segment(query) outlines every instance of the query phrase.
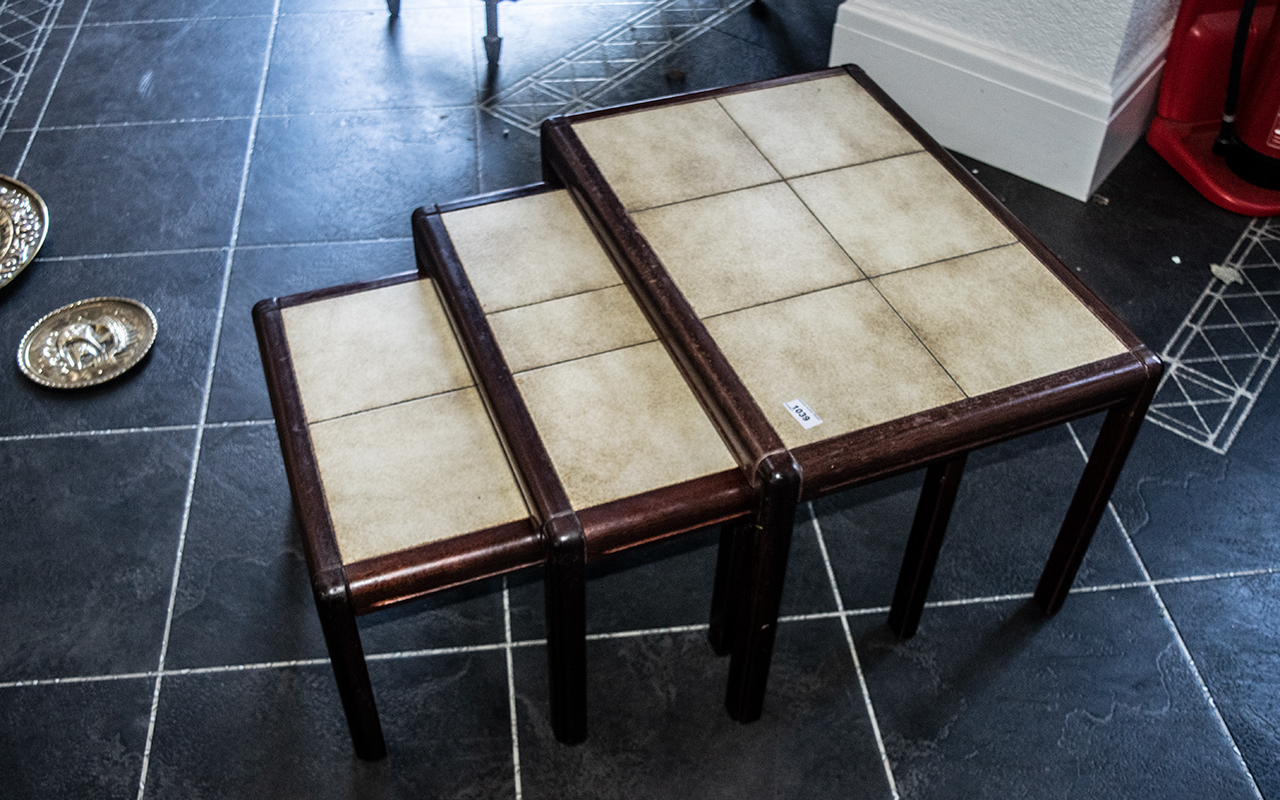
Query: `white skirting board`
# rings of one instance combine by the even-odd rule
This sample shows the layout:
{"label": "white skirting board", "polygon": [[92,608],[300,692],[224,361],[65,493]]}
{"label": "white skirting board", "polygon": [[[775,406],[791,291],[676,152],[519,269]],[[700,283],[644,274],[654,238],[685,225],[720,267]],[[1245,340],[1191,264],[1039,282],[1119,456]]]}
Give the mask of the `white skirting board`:
{"label": "white skirting board", "polygon": [[973,40],[914,17],[859,1],[840,5],[832,41],[830,64],[858,64],[942,145],[1075,198],[1086,201],[1147,128],[1155,108],[1168,40],[1167,31],[1134,60],[1134,66],[1108,85],[1091,82]]}

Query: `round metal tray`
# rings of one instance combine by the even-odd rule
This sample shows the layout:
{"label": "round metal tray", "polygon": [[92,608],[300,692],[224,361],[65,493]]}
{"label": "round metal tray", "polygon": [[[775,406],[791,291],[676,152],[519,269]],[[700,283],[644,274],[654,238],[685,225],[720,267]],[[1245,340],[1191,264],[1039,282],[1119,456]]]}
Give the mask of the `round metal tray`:
{"label": "round metal tray", "polygon": [[10,282],[32,261],[43,243],[48,229],[48,210],[43,200],[34,190],[16,179],[0,175],[0,288]]}
{"label": "round metal tray", "polygon": [[101,297],[83,300],[60,308],[44,316],[29,329],[23,338],[17,354],[19,368],[31,380],[51,388],[79,388],[103,383],[120,375],[138,363],[148,352],[155,340],[157,323],[154,315],[148,307],[136,300],[114,297]]}

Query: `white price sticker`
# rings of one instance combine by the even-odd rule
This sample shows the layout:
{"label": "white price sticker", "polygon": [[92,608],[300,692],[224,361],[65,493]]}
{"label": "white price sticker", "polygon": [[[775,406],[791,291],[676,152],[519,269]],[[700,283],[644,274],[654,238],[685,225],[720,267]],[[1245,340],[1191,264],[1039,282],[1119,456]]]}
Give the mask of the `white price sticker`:
{"label": "white price sticker", "polygon": [[822,423],[822,421],[804,401],[800,399],[796,399],[783,405],[805,429],[810,429]]}

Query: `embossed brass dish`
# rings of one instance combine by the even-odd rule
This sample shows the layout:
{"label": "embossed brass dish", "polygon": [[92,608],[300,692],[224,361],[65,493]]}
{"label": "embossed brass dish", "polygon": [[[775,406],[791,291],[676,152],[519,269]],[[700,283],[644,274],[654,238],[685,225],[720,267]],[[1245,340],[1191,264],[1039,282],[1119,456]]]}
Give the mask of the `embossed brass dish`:
{"label": "embossed brass dish", "polygon": [[19,368],[28,378],[42,385],[54,388],[79,388],[103,383],[120,375],[138,363],[154,344],[157,325],[155,316],[147,306],[135,300],[115,297],[101,297],[83,300],[60,308],[44,316],[29,329],[23,338],[17,354]]}
{"label": "embossed brass dish", "polygon": [[48,210],[43,200],[34,190],[16,179],[0,175],[0,287],[4,286],[20,273],[34,258],[44,241],[48,227]]}

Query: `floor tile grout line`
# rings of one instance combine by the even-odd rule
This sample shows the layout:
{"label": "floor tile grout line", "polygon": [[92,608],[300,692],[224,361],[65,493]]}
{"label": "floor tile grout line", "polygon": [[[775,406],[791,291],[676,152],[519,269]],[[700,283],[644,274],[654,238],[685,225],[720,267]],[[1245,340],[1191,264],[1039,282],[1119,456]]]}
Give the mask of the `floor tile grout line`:
{"label": "floor tile grout line", "polygon": [[[199,254],[225,253],[228,249],[225,245],[148,251],[127,251],[115,253],[103,253],[38,256],[37,263],[53,263],[83,261]],[[237,251],[250,251],[312,247],[361,245],[409,242],[413,239],[407,235],[397,237],[375,237],[359,239],[305,240],[289,242],[246,244],[237,244]]]}
{"label": "floor tile grout line", "polygon": [[[5,435],[0,436],[0,444],[13,442],[34,441],[70,438],[85,438],[137,434],[178,432],[197,430],[197,423],[189,424],[94,430]],[[274,420],[268,419],[215,422],[205,424],[205,429],[225,429],[247,427],[260,427],[274,425]]]}
{"label": "floor tile grout line", "polygon": [[12,178],[18,178],[38,132],[46,114],[70,56],[75,47],[89,11],[92,5],[92,0],[87,0],[60,61],[57,69],[52,79],[39,113],[30,131],[17,164],[12,174]]}
{"label": "floor tile grout line", "polygon": [[442,111],[459,112],[477,108],[476,104],[458,103],[444,103],[446,104],[381,106],[357,108],[322,109],[285,112],[267,112],[259,115],[247,114],[232,114],[197,117],[179,117],[155,119],[113,120],[32,127],[18,126],[8,131],[14,133],[32,133],[38,130],[46,132],[62,132],[142,127],[248,121],[257,119],[282,120],[311,117],[374,114],[398,112],[437,112]]}
{"label": "floor tile grout line", "polygon": [[515,800],[522,800],[522,784],[519,745],[518,718],[514,677],[513,646],[510,599],[508,580],[504,575],[502,582],[503,621],[505,642],[504,647],[507,678],[508,701],[510,720],[510,730],[512,746],[512,761],[514,796]]}
{"label": "floor tile grout line", "polygon": [[[1195,661],[1167,607],[1158,587],[1153,584],[1148,588],[1167,627],[1181,651],[1183,657],[1229,744],[1241,768],[1247,777],[1257,799],[1265,800],[1253,774],[1240,749]],[[1151,576],[1125,525],[1112,502],[1108,500],[1107,507],[1145,581],[1151,582]],[[1083,459],[1088,463],[1088,453],[1076,432],[1072,423],[1067,423],[1066,427]]]}
{"label": "floor tile grout line", "polygon": [[[255,104],[255,114],[250,126],[243,162],[239,190],[224,265],[218,310],[216,314],[197,427],[171,583],[145,742],[140,769],[137,800],[144,800],[146,790],[151,751],[153,746],[158,710],[164,679],[164,672],[177,597],[185,546],[211,393],[232,271],[259,122],[258,117],[262,107],[278,21],[281,0],[274,0],[271,20],[264,49],[263,64]],[[87,0],[85,14],[93,1]]]}
{"label": "floor tile grout line", "polygon": [[[386,661],[511,650],[546,646],[547,638],[513,639],[509,641],[373,653],[366,655],[367,662]],[[1156,586],[1192,583],[1280,574],[1280,566],[1211,574],[1186,576],[1071,588],[1070,594],[1098,593],[1149,588]],[[331,663],[327,657],[169,669],[163,671],[164,676],[208,675],[307,666],[326,666]],[[0,681],[0,690],[41,686],[126,680],[153,679],[160,673],[152,670],[143,672]],[[708,623],[688,624],[587,634],[587,641],[601,641],[702,632],[708,629]],[[888,605],[779,616],[779,622],[785,624],[885,614],[891,609]],[[1026,592],[926,602],[925,609],[951,608],[1031,599],[1034,593]]]}
{"label": "floor tile grout line", "polygon": [[817,543],[820,549],[843,630],[858,680],[865,707],[886,778],[893,800],[901,800],[889,757],[884,742],[868,686],[851,632],[842,597],[833,569],[820,524],[811,500],[805,504],[808,510]]}

